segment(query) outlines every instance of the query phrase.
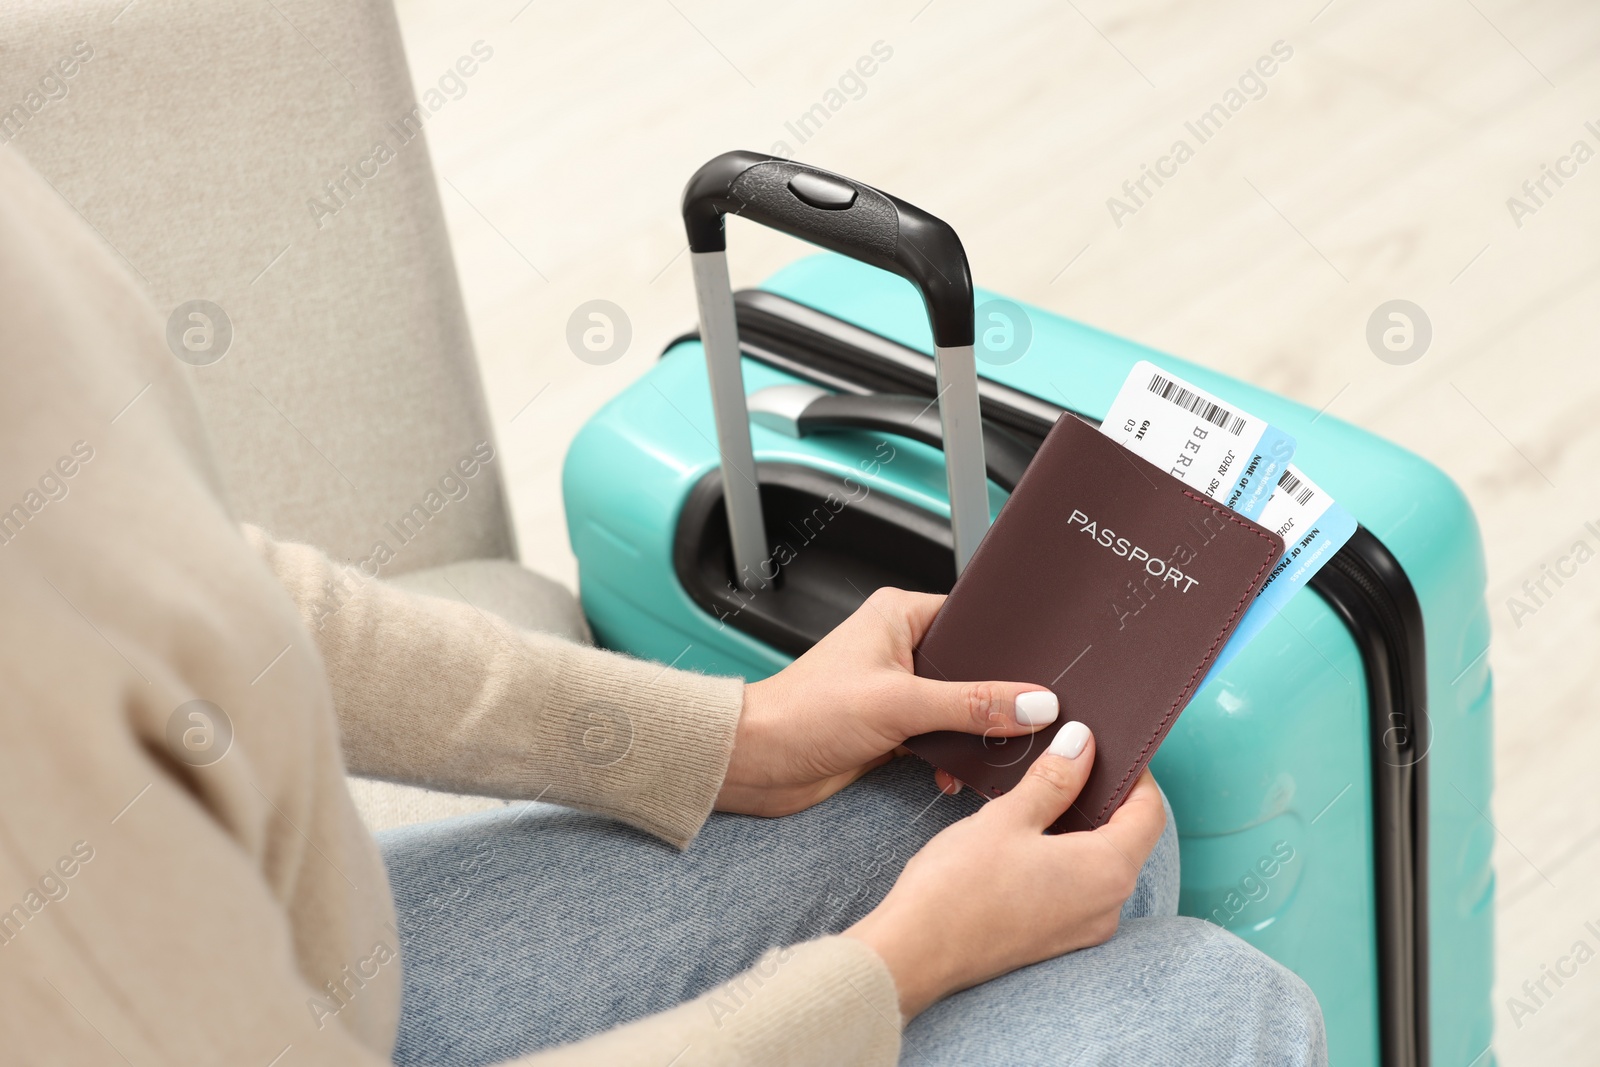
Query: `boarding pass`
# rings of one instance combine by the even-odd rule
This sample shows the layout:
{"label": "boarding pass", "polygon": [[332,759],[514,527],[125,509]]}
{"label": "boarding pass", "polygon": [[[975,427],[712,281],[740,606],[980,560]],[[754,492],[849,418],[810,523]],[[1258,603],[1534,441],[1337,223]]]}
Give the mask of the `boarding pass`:
{"label": "boarding pass", "polygon": [[1143,360],[1131,370],[1102,424],[1101,432],[1200,492],[1244,516],[1259,521],[1277,483],[1294,452],[1295,442],[1292,436]]}
{"label": "boarding pass", "polygon": [[1352,536],[1357,526],[1356,519],[1292,463],[1287,465],[1257,522],[1282,537],[1286,552],[1275,565],[1267,581],[1212,666],[1207,682],[1242,649]]}

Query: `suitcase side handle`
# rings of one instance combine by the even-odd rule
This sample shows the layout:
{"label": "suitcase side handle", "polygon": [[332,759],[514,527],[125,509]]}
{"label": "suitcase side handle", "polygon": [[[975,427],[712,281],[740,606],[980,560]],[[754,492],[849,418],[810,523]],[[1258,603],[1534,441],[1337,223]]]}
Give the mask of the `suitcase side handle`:
{"label": "suitcase side handle", "polygon": [[[858,395],[833,393],[810,384],[769,386],[750,395],[748,401],[752,422],[796,438],[833,432],[876,431],[890,433],[943,450],[942,426],[933,410],[933,403],[917,396],[881,393]],[[1001,428],[985,420],[982,427],[988,479],[1009,493],[1014,489],[1032,458],[1034,450]]]}
{"label": "suitcase side handle", "polygon": [[685,188],[682,209],[689,244],[720,453],[736,574],[759,581],[767,547],[748,421],[733,300],[726,259],[725,215],[738,215],[907,278],[922,296],[933,332],[938,393],[957,570],[962,569],[990,524],[974,350],[974,304],[970,272],[961,242],[948,223],[862,183],[814,167],[758,153],[737,150],[715,157],[698,170]]}

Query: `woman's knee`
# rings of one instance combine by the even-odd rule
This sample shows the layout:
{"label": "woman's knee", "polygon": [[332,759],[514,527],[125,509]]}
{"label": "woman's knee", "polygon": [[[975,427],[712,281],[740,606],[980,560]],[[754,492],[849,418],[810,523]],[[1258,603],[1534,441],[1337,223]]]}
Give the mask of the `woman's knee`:
{"label": "woman's knee", "polygon": [[1028,1063],[1091,1067],[1130,1063],[1188,1063],[1238,1067],[1326,1067],[1326,1051],[1321,1012],[1308,987],[1292,973],[1225,930],[1198,919],[1169,917],[1130,920],[1110,941],[1015,972],[938,1003],[907,1026],[902,1062],[920,1067]]}
{"label": "woman's knee", "polygon": [[1226,1024],[1215,1028],[1213,1035],[1221,1044],[1214,1051],[1227,1056],[1213,1061],[1320,1067],[1327,1063],[1326,1039],[1322,1012],[1313,992],[1298,975],[1228,931],[1198,918],[1177,917],[1158,921],[1170,938],[1189,947],[1179,980],[1194,990],[1204,990]]}

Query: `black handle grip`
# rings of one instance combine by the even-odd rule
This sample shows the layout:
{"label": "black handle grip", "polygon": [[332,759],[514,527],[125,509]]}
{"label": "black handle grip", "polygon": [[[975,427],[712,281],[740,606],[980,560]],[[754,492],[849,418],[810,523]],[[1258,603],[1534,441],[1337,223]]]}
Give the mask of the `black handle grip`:
{"label": "black handle grip", "polygon": [[[923,398],[901,395],[879,394],[860,395],[829,394],[812,401],[796,419],[796,428],[802,437],[813,433],[854,429],[879,430],[905,437],[939,448],[943,446],[941,423],[934,405]],[[986,468],[989,478],[1008,492],[1013,490],[1033,456],[1033,449],[1006,432],[985,422],[983,432]]]}
{"label": "black handle grip", "polygon": [[942,220],[870,186],[815,167],[755,152],[733,151],[715,157],[697,171],[685,188],[682,208],[691,252],[725,252],[724,216],[732,213],[904,277],[916,286],[926,305],[936,345],[944,348],[971,345],[974,339],[974,303],[970,271],[962,244],[952,228]]}

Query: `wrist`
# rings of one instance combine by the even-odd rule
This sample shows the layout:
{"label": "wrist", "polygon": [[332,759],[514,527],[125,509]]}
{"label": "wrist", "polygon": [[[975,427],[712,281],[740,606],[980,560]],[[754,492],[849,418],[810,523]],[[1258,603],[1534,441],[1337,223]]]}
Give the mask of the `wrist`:
{"label": "wrist", "polygon": [[715,803],[715,810],[757,815],[768,814],[763,810],[767,783],[761,780],[760,755],[765,745],[766,716],[764,711],[770,686],[767,680],[744,685],[740,714],[736,724],[730,760]]}
{"label": "wrist", "polygon": [[882,905],[843,932],[845,936],[852,937],[864,943],[882,959],[895,984],[903,1018],[906,1023],[956,988],[947,971],[947,963],[931,945],[926,931],[919,933],[893,915],[885,912]]}

